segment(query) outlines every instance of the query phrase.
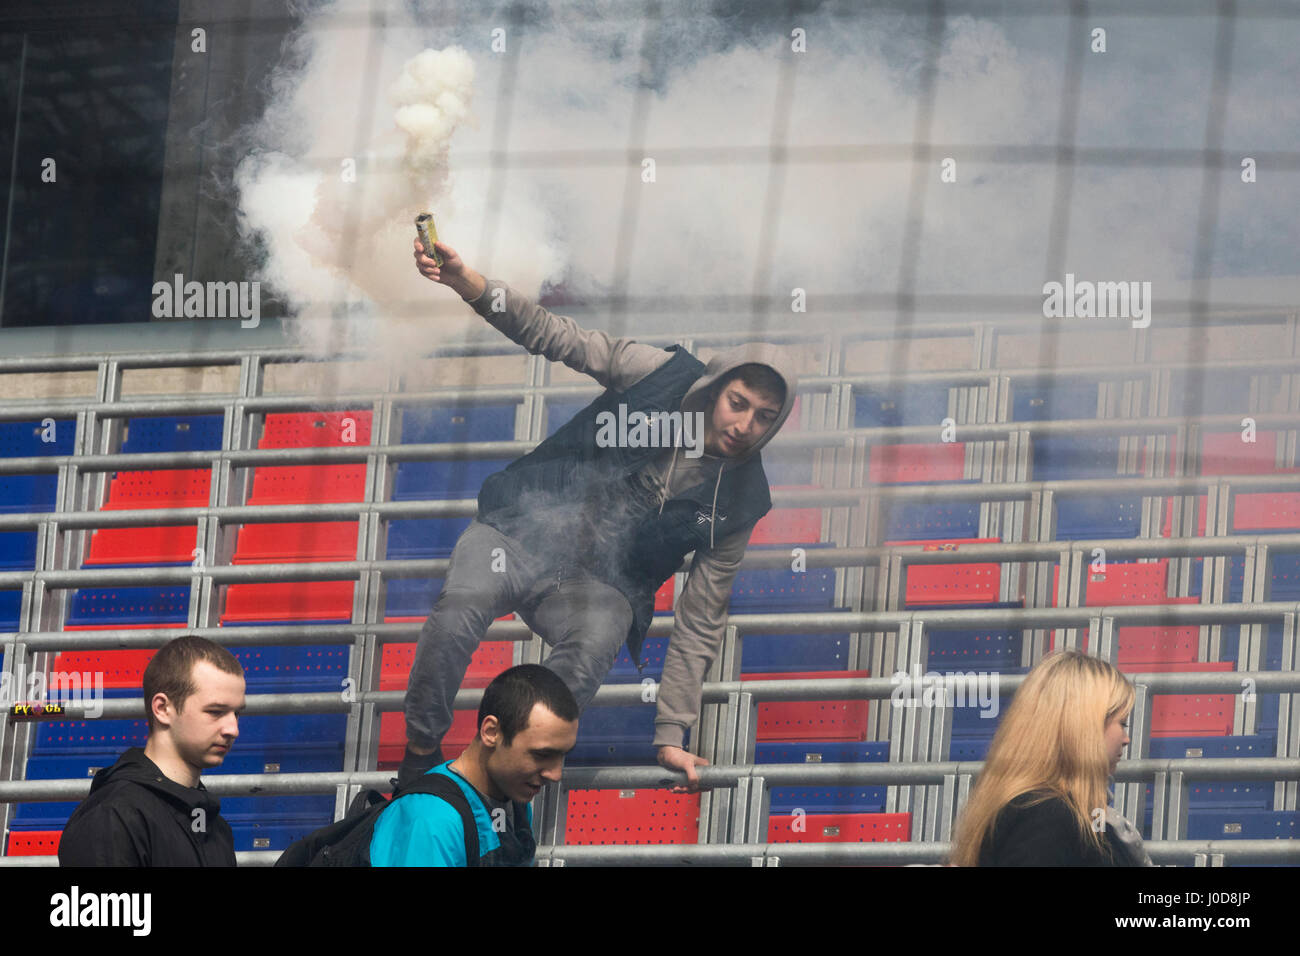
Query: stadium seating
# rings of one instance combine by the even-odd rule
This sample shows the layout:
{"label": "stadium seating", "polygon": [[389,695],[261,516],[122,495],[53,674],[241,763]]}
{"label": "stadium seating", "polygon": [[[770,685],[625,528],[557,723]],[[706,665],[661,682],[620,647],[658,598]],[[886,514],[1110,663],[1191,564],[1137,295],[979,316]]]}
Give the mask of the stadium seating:
{"label": "stadium seating", "polygon": [[[964,386],[941,381],[907,382],[847,389],[853,429],[934,428],[933,441],[872,440],[853,463],[860,486],[899,489],[881,498],[881,523],[852,545],[880,543],[914,557],[894,595],[924,628],[928,672],[1020,676],[1035,648],[1026,629],[997,623],[931,625],[925,614],[1034,607],[1005,561],[924,564],[926,555],[1015,540],[1049,513],[1026,515],[1024,527],[988,521],[990,502],[944,497],[944,489],[988,482],[989,440],[942,441],[941,430]],[[836,506],[777,507],[752,532],[750,552],[781,555],[781,566],[739,571],[728,604],[731,616],[833,614],[879,610],[854,565],[795,569],[793,557],[840,547],[867,524],[860,503],[842,498]],[[812,700],[761,700],[734,753],[752,752],[754,778],[770,766],[888,763],[895,716],[877,701],[823,696]],[[1107,404],[1105,378],[1033,378],[1012,374],[1008,420],[1025,425],[1030,482],[1130,477],[1119,434],[1032,430],[1036,422],[1097,422]],[[703,814],[714,794],[677,795],[662,789],[562,789],[555,831],[572,846],[727,843]],[[886,785],[783,785],[768,788],[768,818],[745,821],[754,837],[775,844],[911,841],[924,814],[890,811]],[[1278,753],[1281,694],[1260,694],[1244,730],[1234,692],[1153,695],[1146,750],[1153,759],[1273,757]],[[865,679],[875,634],[841,630],[757,628],[740,632],[723,653],[744,687],[761,688],[764,681]],[[215,774],[341,772],[346,714],[281,714],[243,717],[237,746]],[[1189,781],[1188,840],[1296,839],[1297,814],[1277,802],[1274,781]],[[340,581],[230,583],[215,590],[221,626],[352,623],[356,582]],[[1117,664],[1129,674],[1231,673],[1246,665],[1241,623],[1220,626],[1216,659],[1202,659],[1202,626],[1158,623],[1118,627]],[[143,720],[108,718],[93,721],[45,720],[37,725],[23,771],[28,780],[83,779],[144,738]],[[410,403],[395,395],[392,441],[402,445],[513,441],[522,421],[518,399],[477,401],[468,389],[451,404]],[[355,520],[248,522],[235,528],[233,566],[354,561],[361,529]],[[1071,491],[1066,483],[1053,497],[1056,542],[1122,540],[1153,532],[1164,508],[1164,535],[1172,535],[1175,495],[1152,496],[1156,509],[1143,524],[1143,495]],[[76,588],[63,627],[70,631],[186,626],[191,588],[183,585]],[[566,767],[608,771],[654,765],[655,696],[635,704],[588,707]],[[350,646],[323,644],[234,646],[252,694],[334,692],[349,673]],[[1084,569],[1084,608],[1200,605],[1203,561],[1181,592],[1171,559],[1123,559]],[[335,797],[273,794],[222,798],[240,851],[276,850],[333,817]],[[367,490],[365,464],[256,465],[247,476],[250,506],[363,501]],[[367,446],[377,406],[325,412],[269,412],[252,416],[258,449]],[[89,537],[86,568],[189,566],[194,557],[196,524],[95,530]],[[1250,443],[1236,431],[1202,430],[1193,463],[1203,477],[1298,474],[1282,432],[1261,429]],[[111,472],[103,510],[209,506],[212,468]],[[473,499],[483,479],[512,459],[470,460],[401,461],[392,466],[392,501]],[[226,415],[126,419],[121,434],[124,455],[222,448]],[[446,559],[471,518],[387,518],[385,560]],[[1276,535],[1300,531],[1300,491],[1232,492],[1229,532]],[[51,665],[65,672],[103,673],[105,697],[135,697],[152,650],[61,651]],[[827,477],[835,448],[787,450],[777,446],[762,455],[774,494],[844,487]],[[52,854],[73,802],[19,803],[6,836],[7,854]],[[952,710],[945,751],[925,759],[982,760],[1000,719],[968,701]],[[385,577],[382,621],[422,623],[442,591],[441,579]],[[57,443],[44,441],[40,422],[0,423],[0,458],[72,454],[76,422],[60,418]],[[56,475],[0,475],[0,513],[45,514],[56,508]],[[626,687],[660,681],[670,642],[663,636],[647,639],[639,662],[622,650],[605,684]],[[488,641],[475,653],[463,686],[480,689],[516,659],[514,642]],[[1274,601],[1300,600],[1300,554],[1272,548],[1267,592]],[[384,643],[377,682],[381,691],[405,690],[416,644]],[[405,743],[404,715],[396,710],[380,715],[378,761],[364,770],[395,768]],[[0,570],[34,569],[36,533],[0,531]],[[688,741],[724,748],[725,704],[710,704]],[[1263,624],[1260,667],[1276,671],[1285,663],[1281,620]],[[1211,382],[1228,407],[1249,412],[1249,376]],[[443,751],[455,757],[474,733],[474,711],[457,711]],[[552,433],[588,403],[544,400],[544,432]],[[1226,560],[1226,601],[1241,601],[1246,563],[1240,554]],[[20,592],[0,590],[0,631],[17,629]],[[676,582],[669,580],[656,597],[656,614],[671,614]],[[1197,527],[1180,531],[1186,539],[1205,534],[1206,502],[1199,498]],[[1150,831],[1155,793],[1147,780],[1144,826]],[[1054,567],[1048,606],[1059,604],[1060,569]],[[1009,480],[1007,462],[998,462],[992,481]],[[999,693],[997,716],[1011,706],[1011,694]],[[1058,646],[1057,628],[1045,628],[1048,648]],[[1154,446],[1141,437],[1141,464]],[[1094,634],[1076,624],[1086,649]]]}

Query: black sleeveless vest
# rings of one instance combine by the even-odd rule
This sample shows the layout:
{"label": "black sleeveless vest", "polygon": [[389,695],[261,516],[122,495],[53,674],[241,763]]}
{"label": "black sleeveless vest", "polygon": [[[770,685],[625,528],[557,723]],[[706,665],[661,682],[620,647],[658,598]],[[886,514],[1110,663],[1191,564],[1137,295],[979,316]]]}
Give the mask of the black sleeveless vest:
{"label": "black sleeveless vest", "polygon": [[641,646],[653,616],[654,593],[680,566],[687,552],[710,547],[710,523],[716,521],[715,540],[755,522],[771,509],[770,492],[759,454],[723,471],[717,494],[716,518],[713,513],[714,478],[701,483],[666,501],[660,516],[657,499],[637,475],[665,450],[661,447],[600,447],[596,441],[602,411],[618,417],[620,404],[626,405],[626,414],[679,411],[682,398],[706,367],[691,354],[674,344],[670,360],[622,393],[609,389],[528,454],[484,480],[478,498],[478,519],[518,540],[535,553],[550,556],[557,570],[583,570],[625,594],[634,613],[627,641],[633,660],[639,660]]}

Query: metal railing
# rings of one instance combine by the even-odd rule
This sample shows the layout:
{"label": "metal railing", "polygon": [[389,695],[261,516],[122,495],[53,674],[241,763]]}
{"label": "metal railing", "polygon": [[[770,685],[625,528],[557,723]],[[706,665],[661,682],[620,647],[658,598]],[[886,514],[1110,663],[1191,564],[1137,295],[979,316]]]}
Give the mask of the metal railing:
{"label": "metal railing", "polygon": [[[729,639],[704,689],[705,715],[692,733],[707,757],[752,750],[753,722],[745,714],[763,700],[886,699],[896,687],[889,678],[738,682],[739,647],[746,633],[852,633],[851,666],[880,674],[924,660],[928,631],[943,627],[993,627],[1024,632],[1026,665],[1042,654],[1048,629],[1061,628],[1068,647],[1088,628],[1113,660],[1118,627],[1151,623],[1199,626],[1203,660],[1226,624],[1244,625],[1238,672],[1134,675],[1142,700],[1155,693],[1232,693],[1237,701],[1237,730],[1251,730],[1255,712],[1242,693],[1242,680],[1254,681],[1254,692],[1283,694],[1277,753],[1255,779],[1279,781],[1277,807],[1294,809],[1299,737],[1295,636],[1300,603],[1267,601],[1262,585],[1273,552],[1300,549],[1300,534],[1233,534],[1211,522],[1210,538],[1153,538],[1154,517],[1143,516],[1143,538],[1052,541],[1055,501],[1063,496],[1103,493],[1140,494],[1152,503],[1206,494],[1223,515],[1235,494],[1300,488],[1300,473],[1223,478],[1162,473],[1164,442],[1174,438],[1189,465],[1198,429],[1239,429],[1241,415],[1162,416],[1170,375],[1221,370],[1290,375],[1296,384],[1289,412],[1250,412],[1257,428],[1282,430],[1279,454],[1293,456],[1300,419],[1300,355],[1250,362],[998,369],[981,347],[976,369],[858,376],[842,371],[850,335],[783,333],[763,337],[821,345],[821,369],[803,380],[806,431],[777,436],[772,453],[810,452],[823,488],[774,491],[776,506],[827,508],[824,532],[838,546],[806,550],[807,568],[837,567],[837,599],[849,612],[732,615]],[[0,460],[0,474],[58,474],[57,509],[35,515],[0,515],[0,530],[38,530],[37,568],[0,574],[0,589],[23,587],[20,631],[2,635],[6,670],[47,667],[51,651],[158,646],[178,633],[171,629],[60,631],[69,589],[130,583],[191,585],[187,630],[231,645],[350,643],[355,694],[252,694],[247,713],[348,713],[344,771],[331,774],[216,775],[207,780],[214,793],[334,793],[339,811],[359,786],[382,786],[388,775],[373,772],[380,713],[400,709],[402,693],[373,690],[383,644],[415,638],[420,625],[382,623],[385,581],[399,577],[437,577],[446,572],[447,560],[383,560],[387,521],[403,518],[468,516],[476,512],[473,500],[389,502],[394,467],[400,462],[505,457],[525,453],[542,438],[542,402],[593,396],[592,387],[547,384],[547,363],[536,357],[523,385],[404,391],[392,377],[383,388],[331,397],[260,394],[266,367],[311,358],[293,349],[229,350],[0,359],[0,372],[95,370],[98,382],[94,400],[25,401],[0,404],[0,422],[75,415],[74,455]],[[538,860],[548,865],[625,862],[812,863],[941,862],[961,791],[949,799],[954,779],[970,777],[979,766],[922,760],[908,764],[712,767],[704,771],[712,787],[746,788],[743,799],[712,802],[701,811],[710,844],[674,848],[542,846]],[[748,827],[753,837],[773,780],[804,781],[887,782],[899,803],[917,806],[916,843],[871,846],[793,845],[731,840]],[[872,444],[936,441],[936,425],[850,428],[853,388],[923,382],[950,385],[950,407],[974,483],[869,487],[861,477]],[[353,621],[348,624],[219,628],[216,585],[289,580],[356,580]],[[1042,579],[1060,562],[1059,608],[906,611],[903,574],[909,565],[998,562],[1006,579],[1026,573],[1031,604],[1050,598]],[[1114,558],[1166,558],[1183,563],[1182,588],[1190,558],[1207,558],[1205,605],[1079,607],[1089,558],[1099,546]],[[1009,384],[1047,377],[1150,384],[1152,414],[1065,421],[1009,421]],[[357,520],[361,530],[356,561],[231,566],[227,528],[243,523]],[[1007,540],[944,552],[883,545],[876,510],[893,501],[977,501],[982,531],[1012,528]],[[1030,481],[1027,455],[1033,438],[1054,435],[1114,435],[1154,449],[1145,477]],[[200,568],[81,569],[92,531],[101,528],[192,524],[212,559]],[[464,400],[521,402],[514,441],[405,445],[393,441],[402,407]],[[365,500],[352,504],[244,506],[240,479],[256,466],[366,463]],[[370,446],[256,450],[260,416],[273,412],[368,408],[374,417]],[[101,511],[109,471],[204,467],[212,473],[210,507]],[[135,415],[224,415],[222,451],[113,455],[123,421]],[[122,375],[127,370],[220,365],[239,367],[239,391],[226,395],[123,400]],[[85,794],[89,781],[21,781],[34,725],[0,718],[0,814],[7,823],[9,802],[68,799]],[[1160,782],[1165,803],[1175,808],[1187,779],[1240,779],[1250,761],[1145,761],[1148,713],[1134,727],[1135,759],[1122,763],[1124,781]],[[1150,843],[1156,861],[1295,861],[1292,852],[1247,841],[1200,842],[1171,839]],[[610,786],[663,785],[664,771],[571,771],[545,802],[545,825],[557,834],[561,794],[588,779]],[[1284,671],[1258,670],[1259,625],[1280,621],[1286,632]],[[1245,555],[1248,575],[1243,605],[1223,605],[1223,556]],[[495,623],[488,638],[520,642],[515,660],[540,658],[539,641],[520,623]],[[889,707],[873,713],[875,739],[920,739],[925,721],[889,721]],[[643,687],[602,687],[595,706],[642,703]],[[444,357],[501,353],[487,339],[430,353]],[[139,701],[101,701],[104,718],[138,715]],[[788,554],[750,552],[744,568],[785,566]],[[1001,326],[950,329],[986,342]],[[730,344],[740,336],[709,335],[682,344]],[[481,692],[461,691],[456,705],[475,707]],[[1046,536],[1020,541],[1017,521]],[[651,635],[669,634],[672,619],[656,619]],[[240,861],[265,864],[277,854],[249,853]],[[943,799],[924,802],[925,787],[943,791]],[[1020,675],[1002,674],[1005,689],[1018,687]],[[982,451],[1006,445],[1003,460]]]}

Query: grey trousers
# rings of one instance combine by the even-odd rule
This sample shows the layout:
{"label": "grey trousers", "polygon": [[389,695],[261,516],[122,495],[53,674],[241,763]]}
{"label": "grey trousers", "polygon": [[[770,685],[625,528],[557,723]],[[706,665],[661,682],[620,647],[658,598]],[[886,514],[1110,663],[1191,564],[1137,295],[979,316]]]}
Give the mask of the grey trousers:
{"label": "grey trousers", "polygon": [[475,519],[454,546],[444,587],[421,632],[405,698],[407,741],[425,750],[439,745],[453,720],[453,702],[473,655],[492,621],[509,612],[517,612],[552,649],[543,664],[562,678],[583,710],[609,672],[631,626],[633,615],[627,599],[618,590],[587,575],[561,574],[524,550],[518,541]]}

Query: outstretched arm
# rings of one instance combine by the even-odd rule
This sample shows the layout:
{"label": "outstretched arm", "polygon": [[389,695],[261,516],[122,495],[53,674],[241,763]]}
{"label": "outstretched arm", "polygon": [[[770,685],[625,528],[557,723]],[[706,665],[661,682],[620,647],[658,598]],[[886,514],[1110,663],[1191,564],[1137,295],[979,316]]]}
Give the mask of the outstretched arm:
{"label": "outstretched arm", "polygon": [[712,549],[696,553],[684,589],[675,609],[675,621],[664,663],[663,677],[659,689],[654,741],[659,763],[666,768],[684,771],[688,778],[687,786],[674,788],[674,792],[694,792],[700,788],[695,766],[707,764],[705,760],[682,750],[685,731],[694,724],[700,714],[703,681],[722,644],[731,589],[753,529],[752,525],[726,536]]}
{"label": "outstretched arm", "polygon": [[426,277],[454,289],[487,321],[505,335],[531,352],[565,364],[576,371],[592,376],[602,387],[623,391],[671,358],[670,352],[626,338],[611,339],[604,331],[583,329],[571,318],[556,315],[500,282],[488,280],[465,264],[453,248],[440,241],[435,244],[445,261],[439,268],[415,239],[415,257],[418,270]]}

